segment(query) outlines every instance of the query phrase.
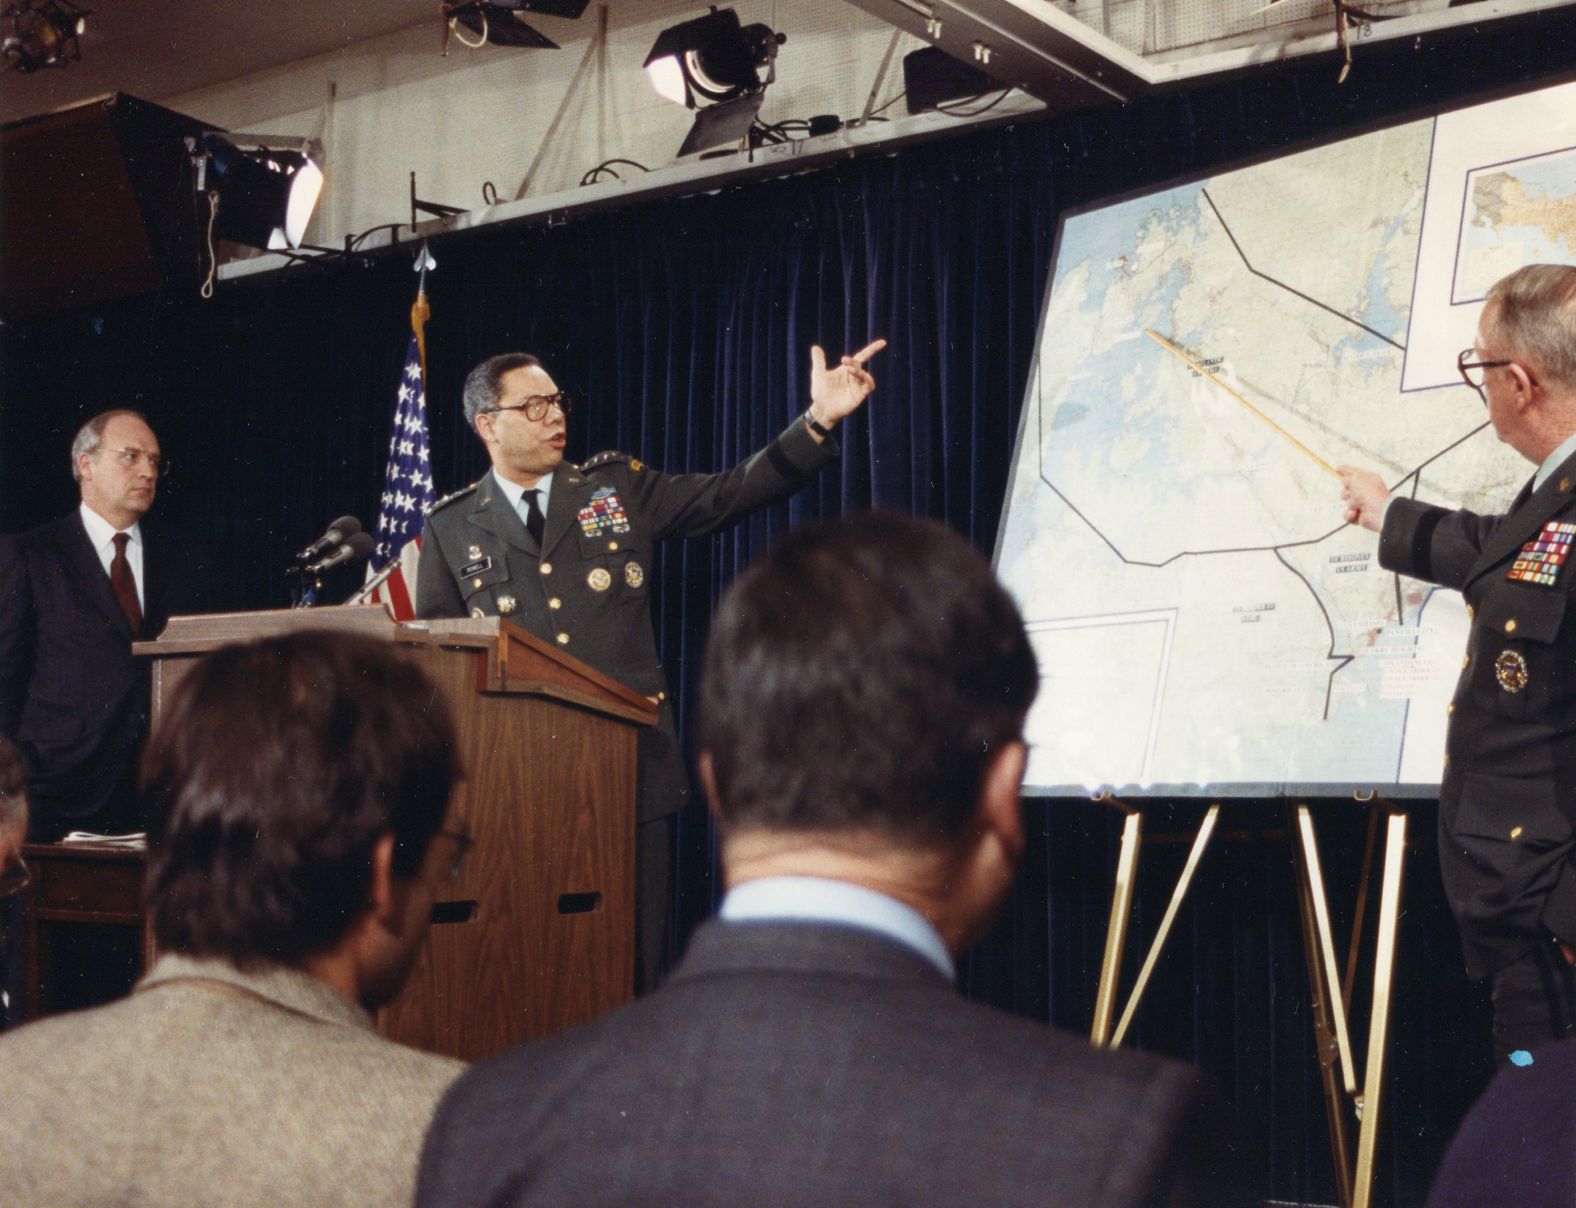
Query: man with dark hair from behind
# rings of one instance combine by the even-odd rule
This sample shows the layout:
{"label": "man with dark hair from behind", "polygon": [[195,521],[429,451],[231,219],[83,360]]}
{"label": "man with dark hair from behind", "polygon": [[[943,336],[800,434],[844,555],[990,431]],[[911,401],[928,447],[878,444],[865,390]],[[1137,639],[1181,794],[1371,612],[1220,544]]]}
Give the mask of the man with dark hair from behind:
{"label": "man with dark hair from behind", "polygon": [[443,1099],[423,1156],[417,1203],[443,1205],[1210,1204],[1246,1203],[1224,1151],[1225,1117],[1191,1068],[1138,1053],[1095,1051],[1084,1039],[962,999],[953,989],[953,959],[982,935],[1008,892],[1023,839],[1018,796],[1025,760],[1022,727],[1039,679],[1020,615],[985,563],[962,539],[933,523],[877,514],[796,531],[730,589],[713,623],[701,688],[701,779],[721,827],[728,892],[717,919],[699,930],[671,979],[651,996],[588,1025],[476,1067]]}
{"label": "man with dark hair from behind", "polygon": [[4,1108],[0,1113],[0,1199],[13,1206],[143,1204],[389,1205],[410,1199],[420,1138],[437,1099],[462,1064],[395,1045],[376,1035],[369,1013],[397,994],[424,939],[435,894],[454,872],[467,840],[444,825],[457,768],[451,720],[431,681],[387,643],[345,634],[303,633],[222,648],[197,663],[180,683],[143,760],[143,781],[150,807],[148,903],[161,956],[130,998],[89,1012],[47,1018],[0,1037]]}

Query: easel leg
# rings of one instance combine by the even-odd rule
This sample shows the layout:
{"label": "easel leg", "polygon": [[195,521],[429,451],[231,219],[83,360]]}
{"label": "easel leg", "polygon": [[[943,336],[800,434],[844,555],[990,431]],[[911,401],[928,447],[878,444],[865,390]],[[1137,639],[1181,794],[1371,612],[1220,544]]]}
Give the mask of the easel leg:
{"label": "easel leg", "polygon": [[[1309,976],[1317,1055],[1321,1072],[1339,1204],[1352,1206],[1353,1177],[1344,1098],[1346,1087],[1340,1069],[1350,1069],[1349,1049],[1345,1041],[1344,1014],[1333,974],[1333,943],[1329,937],[1327,907],[1310,812],[1306,806],[1294,806],[1290,811],[1304,953]],[[1325,926],[1321,942],[1320,916]]]}
{"label": "easel leg", "polygon": [[1102,958],[1091,1036],[1091,1043],[1102,1048],[1109,1045],[1117,990],[1130,915],[1141,841],[1142,816],[1136,812],[1128,812],[1125,818],[1104,952]]}
{"label": "easel leg", "polygon": [[1110,1044],[1114,1048],[1121,1044],[1134,1017],[1140,1001],[1209,842],[1220,812],[1220,805],[1216,803],[1210,805],[1201,823],[1183,870],[1174,889],[1165,914],[1147,954]]}
{"label": "easel leg", "polygon": [[1381,891],[1373,993],[1363,1097],[1360,1101],[1360,1123],[1356,1166],[1354,1208],[1367,1208],[1371,1201],[1386,1053],[1388,1021],[1392,994],[1407,822],[1406,814],[1397,811],[1387,813],[1384,869]]}

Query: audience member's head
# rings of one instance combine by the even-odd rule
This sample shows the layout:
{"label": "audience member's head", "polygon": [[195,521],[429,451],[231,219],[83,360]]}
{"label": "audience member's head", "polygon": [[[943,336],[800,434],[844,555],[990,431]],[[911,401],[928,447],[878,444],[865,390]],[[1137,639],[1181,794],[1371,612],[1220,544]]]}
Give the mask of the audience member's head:
{"label": "audience member's head", "polygon": [[353,993],[370,1008],[396,994],[426,930],[431,902],[460,836],[439,839],[458,769],[449,711],[429,678],[387,642],[340,633],[306,632],[222,648],[199,661],[178,684],[149,745],[142,772],[150,810],[148,902],[159,947],[186,955],[224,958],[242,967],[262,961],[307,967],[352,948],[364,973]]}
{"label": "audience member's head", "polygon": [[8,896],[24,886],[27,879],[27,870],[22,858],[22,846],[25,840],[28,820],[28,804],[25,782],[25,768],[21,754],[10,740],[0,734],[0,897]]}
{"label": "audience member's head", "polygon": [[878,513],[800,529],[787,537],[728,592],[713,622],[701,691],[702,777],[721,823],[730,882],[789,871],[812,873],[870,859],[912,874],[944,878],[946,893],[995,901],[1005,890],[1022,840],[1017,798],[1023,767],[1022,724],[1039,685],[1036,663],[1017,609],[982,558],[964,540],[932,522]]}

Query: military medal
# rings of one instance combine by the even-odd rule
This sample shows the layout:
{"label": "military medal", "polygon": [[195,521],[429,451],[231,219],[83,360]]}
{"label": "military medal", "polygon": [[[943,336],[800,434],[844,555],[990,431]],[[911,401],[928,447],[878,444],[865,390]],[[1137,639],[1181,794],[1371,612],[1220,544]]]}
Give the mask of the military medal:
{"label": "military medal", "polygon": [[597,567],[590,571],[587,577],[587,582],[591,589],[598,592],[605,591],[611,586],[611,575],[605,568]]}
{"label": "military medal", "polygon": [[641,587],[644,581],[644,571],[638,562],[630,561],[625,564],[624,573],[626,584],[633,589],[637,589]]}
{"label": "military medal", "polygon": [[1537,537],[1522,547],[1506,576],[1507,581],[1522,582],[1545,587],[1554,587],[1560,570],[1568,558],[1572,542],[1576,537],[1576,523],[1549,520]]}
{"label": "military medal", "polygon": [[618,533],[628,533],[631,528],[623,503],[615,488],[608,486],[598,488],[592,495],[589,503],[578,511],[577,518],[584,536],[595,537],[605,532]]}
{"label": "military medal", "polygon": [[1503,690],[1512,694],[1521,692],[1527,686],[1529,674],[1527,663],[1523,655],[1515,651],[1505,650],[1495,659],[1494,668],[1496,679]]}

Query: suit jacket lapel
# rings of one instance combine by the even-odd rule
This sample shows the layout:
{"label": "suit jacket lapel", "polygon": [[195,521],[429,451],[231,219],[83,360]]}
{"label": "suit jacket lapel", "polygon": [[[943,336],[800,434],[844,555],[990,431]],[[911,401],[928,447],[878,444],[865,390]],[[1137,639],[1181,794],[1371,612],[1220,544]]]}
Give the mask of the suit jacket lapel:
{"label": "suit jacket lapel", "polygon": [[538,553],[536,542],[531,537],[518,513],[500,487],[493,472],[489,471],[482,479],[473,497],[469,519],[473,523],[522,551],[534,554]]}
{"label": "suit jacket lapel", "polygon": [[1572,490],[1576,485],[1576,454],[1554,470],[1540,488],[1534,491],[1510,511],[1494,529],[1485,542],[1467,579],[1468,585],[1491,570],[1535,535],[1546,521],[1561,511],[1572,501]]}
{"label": "suit jacket lapel", "polygon": [[130,641],[132,637],[130,624],[123,613],[111,587],[109,579],[89,538],[79,512],[73,512],[68,519],[67,539],[63,544],[62,561],[69,575],[75,580],[84,597],[92,601],[117,627]]}

